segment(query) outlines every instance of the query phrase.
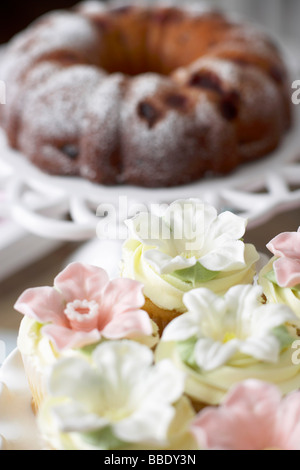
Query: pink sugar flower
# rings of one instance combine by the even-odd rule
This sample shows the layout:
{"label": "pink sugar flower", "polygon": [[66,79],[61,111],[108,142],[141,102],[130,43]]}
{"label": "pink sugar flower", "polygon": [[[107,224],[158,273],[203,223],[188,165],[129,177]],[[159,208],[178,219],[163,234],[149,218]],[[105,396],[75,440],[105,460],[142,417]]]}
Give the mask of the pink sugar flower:
{"label": "pink sugar flower", "polygon": [[114,339],[152,334],[152,326],[151,321],[147,313],[141,309],[145,301],[142,291],[143,285],[130,279],[121,278],[110,281],[106,272],[101,268],[78,263],[72,263],[57,276],[54,281],[54,287],[40,287],[28,289],[20,296],[15,305],[16,310],[44,325],[41,332],[52,341],[59,350],[70,348],[79,348],[89,344],[98,342],[101,338]]}
{"label": "pink sugar flower", "polygon": [[192,431],[201,448],[209,450],[285,450],[300,450],[300,392],[296,391],[283,398],[276,386],[272,384],[250,379],[238,384],[228,393],[227,397],[221,406],[217,408],[209,407],[200,412],[192,423]]}
{"label": "pink sugar flower", "polygon": [[281,287],[293,287],[300,283],[300,226],[297,232],[285,232],[280,234],[274,238],[267,244],[267,248],[278,258],[273,264],[273,267],[278,285]]}

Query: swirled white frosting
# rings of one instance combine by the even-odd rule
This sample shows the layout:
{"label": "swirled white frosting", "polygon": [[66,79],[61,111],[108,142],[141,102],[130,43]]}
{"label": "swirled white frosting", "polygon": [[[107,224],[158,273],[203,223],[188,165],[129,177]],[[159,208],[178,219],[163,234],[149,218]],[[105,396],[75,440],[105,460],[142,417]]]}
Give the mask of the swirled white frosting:
{"label": "swirled white frosting", "polygon": [[38,360],[39,366],[42,369],[54,363],[57,358],[59,357],[59,353],[51,345],[49,339],[41,334],[41,327],[43,326],[33,319],[26,317],[25,315],[20,324],[19,332],[17,342],[18,347],[20,351],[23,356],[29,356]]}
{"label": "swirled white frosting", "polygon": [[[191,289],[191,285],[169,274],[160,274],[148,263],[143,254],[152,248],[131,237],[123,246],[122,276],[136,280],[144,284],[144,294],[156,305],[161,308],[168,310],[176,310],[183,313],[186,310],[182,300],[184,293]],[[259,256],[254,246],[250,244],[245,244],[244,255],[245,262],[244,266],[237,270],[220,272],[215,278],[204,283],[197,283],[194,287],[206,287],[218,294],[223,294],[232,286],[238,284],[245,284],[252,283],[255,272],[255,264],[258,260]]]}
{"label": "swirled white frosting", "polygon": [[281,354],[278,362],[274,364],[262,362],[254,359],[241,356],[221,367],[211,371],[199,373],[186,365],[182,360],[178,352],[175,342],[160,343],[156,351],[156,360],[159,361],[167,358],[172,360],[174,364],[187,374],[186,389],[186,394],[197,401],[212,405],[216,405],[220,403],[230,388],[237,383],[250,378],[261,380],[276,384],[284,395],[299,388],[300,378],[300,365],[293,364],[292,357],[293,351],[290,347]]}
{"label": "swirled white frosting", "polygon": [[295,289],[285,287],[281,287],[277,284],[270,281],[266,276],[273,268],[273,264],[276,258],[277,257],[273,257],[262,269],[259,274],[258,283],[262,286],[263,290],[268,302],[272,303],[276,303],[288,305],[300,319],[300,299],[299,294]]}
{"label": "swirled white frosting", "polygon": [[206,288],[195,289],[185,294],[183,299],[188,311],[170,322],[165,329],[156,351],[156,359],[160,361],[167,358],[172,360],[175,365],[188,375],[185,392],[195,400],[215,405],[219,403],[230,387],[239,382],[250,378],[268,381],[277,385],[284,394],[300,387],[300,365],[294,355],[294,350],[299,341],[296,328],[297,318],[288,306],[262,303],[262,286],[238,285],[228,290],[224,296],[218,296]]}

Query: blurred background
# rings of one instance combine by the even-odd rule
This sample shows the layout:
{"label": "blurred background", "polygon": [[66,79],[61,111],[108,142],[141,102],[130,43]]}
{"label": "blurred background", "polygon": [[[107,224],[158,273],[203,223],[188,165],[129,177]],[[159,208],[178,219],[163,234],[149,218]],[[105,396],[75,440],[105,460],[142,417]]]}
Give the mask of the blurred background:
{"label": "blurred background", "polygon": [[[165,3],[183,5],[189,3],[204,3],[223,10],[243,16],[249,20],[262,25],[268,32],[281,41],[291,54],[291,58],[294,68],[300,71],[300,52],[299,48],[300,40],[300,29],[299,25],[300,15],[300,0],[163,0]],[[5,43],[20,31],[41,15],[51,10],[69,8],[80,2],[73,0],[29,0],[25,1],[19,0],[2,1],[0,3],[0,45]],[[137,4],[150,4],[161,3],[161,0],[131,0]],[[114,0],[119,4],[128,4],[130,0]],[[104,2],[109,0],[101,0]]]}
{"label": "blurred background", "polygon": [[[246,16],[262,24],[273,32],[288,40],[295,42],[300,41],[300,30],[299,26],[300,12],[300,0],[208,0],[205,2],[215,7],[220,7],[226,10],[233,11]],[[54,9],[70,7],[79,2],[72,0],[14,0],[2,1],[0,7],[0,43],[4,43],[10,39],[13,35],[21,30],[40,15],[46,12]],[[189,0],[173,0],[172,3],[182,4],[190,2]],[[147,0],[134,0],[138,3],[145,3]],[[148,0],[149,3],[157,3],[157,0]],[[129,3],[125,1],[122,3]]]}
{"label": "blurred background", "polygon": [[[54,277],[59,272],[61,267],[82,245],[76,242],[64,243],[59,243],[52,240],[41,239],[24,231],[14,224],[0,216],[0,337],[5,339],[7,346],[7,352],[14,347],[21,316],[14,311],[13,306],[17,298],[26,288],[41,285],[51,285]],[[300,38],[300,0],[209,0],[201,3],[205,3],[245,17],[250,20],[260,24],[266,29],[289,50],[292,59],[296,65],[300,77],[300,54],[299,50]],[[42,14],[54,9],[62,9],[74,6],[77,2],[73,0],[0,0],[0,45],[4,44]],[[267,222],[258,229],[248,231],[246,241],[255,244],[258,250],[266,252],[265,245],[269,240],[282,231],[296,231],[300,223],[300,211],[296,209],[287,211]],[[0,187],[0,209],[5,206],[5,196],[1,195]],[[182,6],[189,0],[175,0],[171,2]],[[135,3],[159,3],[154,0],[142,0]]]}

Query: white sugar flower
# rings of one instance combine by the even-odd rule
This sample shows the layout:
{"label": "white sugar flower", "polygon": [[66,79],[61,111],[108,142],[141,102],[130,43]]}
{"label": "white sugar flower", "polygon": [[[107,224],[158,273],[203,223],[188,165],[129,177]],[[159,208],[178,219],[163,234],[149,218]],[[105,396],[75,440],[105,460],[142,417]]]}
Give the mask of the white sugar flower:
{"label": "white sugar flower", "polygon": [[145,258],[153,268],[161,274],[169,274],[175,271],[192,267],[199,263],[209,272],[232,271],[245,268],[244,250],[245,246],[241,239],[245,232],[246,220],[228,211],[222,213],[218,215],[216,209],[198,199],[176,200],[168,207],[163,215],[159,216],[149,213],[141,213],[126,223],[133,237],[151,248],[144,253]]}
{"label": "white sugar flower", "polygon": [[125,443],[152,442],[167,442],[169,426],[175,414],[175,410],[172,404],[178,401],[184,390],[185,376],[167,360],[163,361],[157,365],[153,365],[153,353],[149,348],[128,340],[104,342],[98,346],[93,353],[91,360],[80,358],[68,358],[60,361],[54,365],[49,382],[49,397],[45,402],[41,412],[40,419],[42,430],[49,435],[54,422],[58,433],[69,433],[73,436],[77,435],[82,439],[92,440],[95,447],[100,448],[108,448],[112,440],[120,446]]}
{"label": "white sugar flower", "polygon": [[189,339],[192,349],[192,355],[197,366],[204,371],[210,371],[226,364],[238,352],[264,362],[276,363],[282,348],[280,337],[281,331],[278,327],[284,327],[287,322],[294,322],[298,320],[289,308],[283,305],[263,304],[259,300],[262,294],[262,290],[259,286],[245,285],[238,285],[229,289],[224,297],[218,296],[206,288],[195,289],[185,294],[183,300],[187,308],[187,312],[172,321],[166,328],[161,341],[185,342]]}

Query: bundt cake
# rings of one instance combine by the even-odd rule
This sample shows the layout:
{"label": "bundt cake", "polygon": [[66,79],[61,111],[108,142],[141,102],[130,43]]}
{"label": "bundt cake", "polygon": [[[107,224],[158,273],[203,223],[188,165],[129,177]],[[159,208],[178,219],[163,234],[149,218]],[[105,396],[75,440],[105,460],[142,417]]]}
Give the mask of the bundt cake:
{"label": "bundt cake", "polygon": [[7,104],[1,107],[0,123],[6,133],[9,145],[19,150],[36,165],[50,174],[75,175],[103,184],[131,184],[149,187],[165,187],[188,183],[209,174],[226,174],[241,163],[262,157],[277,147],[291,124],[291,109],[288,88],[288,73],[280,52],[272,40],[253,25],[242,23],[215,11],[201,11],[191,7],[187,8],[131,5],[118,7],[98,2],[85,2],[68,11],[57,11],[46,14],[20,33],[8,44],[0,66],[0,77],[7,84]]}

